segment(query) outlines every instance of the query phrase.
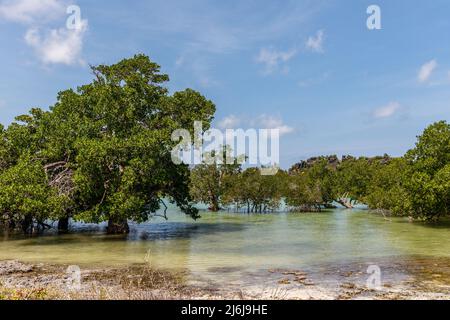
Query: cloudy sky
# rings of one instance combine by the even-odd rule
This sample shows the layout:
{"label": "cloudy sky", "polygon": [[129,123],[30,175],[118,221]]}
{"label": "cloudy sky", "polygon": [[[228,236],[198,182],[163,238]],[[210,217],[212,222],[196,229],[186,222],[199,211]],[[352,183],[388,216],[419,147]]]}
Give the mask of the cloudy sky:
{"label": "cloudy sky", "polygon": [[[170,90],[175,91],[190,87],[200,91],[217,104],[215,126],[221,128],[279,128],[282,135],[280,156],[283,168],[308,156],[323,154],[373,155],[387,153],[395,156],[400,155],[414,145],[415,136],[433,121],[450,119],[450,2],[446,0],[421,1],[401,0],[390,1],[372,0],[287,1],[247,0],[208,1],[198,0],[160,1],[0,0],[0,122],[7,125],[16,116],[35,106],[46,108],[54,103],[58,91],[91,81],[88,64],[112,63],[136,53],[145,53],[162,66],[162,71],[171,75]],[[369,30],[366,24],[367,6],[377,4],[381,10],[381,30]],[[82,11],[77,29],[67,29],[67,8],[76,4]]]}

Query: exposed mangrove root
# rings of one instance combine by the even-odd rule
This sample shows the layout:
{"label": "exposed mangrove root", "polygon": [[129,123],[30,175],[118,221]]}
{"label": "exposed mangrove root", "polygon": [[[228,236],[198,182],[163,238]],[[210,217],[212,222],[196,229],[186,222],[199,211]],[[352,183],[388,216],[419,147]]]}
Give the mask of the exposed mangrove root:
{"label": "exposed mangrove root", "polygon": [[130,230],[128,223],[126,219],[117,219],[111,218],[108,220],[107,233],[110,234],[127,234],[131,231]]}
{"label": "exposed mangrove root", "polygon": [[337,199],[336,198],[336,202],[340,204],[346,208],[349,209],[353,209],[356,202],[356,201],[351,198],[350,198],[348,193],[344,193],[342,196]]}

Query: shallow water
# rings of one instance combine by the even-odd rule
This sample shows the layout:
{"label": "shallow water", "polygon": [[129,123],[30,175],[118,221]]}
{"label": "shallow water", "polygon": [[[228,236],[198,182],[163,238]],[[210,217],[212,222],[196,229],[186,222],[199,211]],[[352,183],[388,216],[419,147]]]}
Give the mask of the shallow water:
{"label": "shallow water", "polygon": [[394,218],[390,221],[364,210],[332,210],[321,213],[247,215],[227,213],[202,213],[202,218],[195,221],[174,209],[169,212],[169,222],[157,217],[147,224],[131,225],[132,233],[126,237],[105,236],[102,229],[78,225],[77,233],[62,236],[50,235],[29,238],[5,236],[0,242],[0,260],[13,259],[30,262],[73,264],[84,266],[120,266],[135,263],[148,263],[156,267],[178,270],[187,270],[188,274],[205,279],[221,279],[226,282],[238,281],[245,276],[277,268],[303,270],[317,270],[318,266],[335,266],[350,263],[376,264],[415,257],[450,258],[450,228],[449,224],[431,225],[410,222],[402,218]]}

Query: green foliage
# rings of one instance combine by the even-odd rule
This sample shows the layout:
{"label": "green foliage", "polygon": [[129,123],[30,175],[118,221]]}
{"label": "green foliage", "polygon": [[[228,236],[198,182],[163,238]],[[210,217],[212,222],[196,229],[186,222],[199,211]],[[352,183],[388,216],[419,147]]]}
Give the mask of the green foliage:
{"label": "green foliage", "polygon": [[285,174],[283,171],[279,171],[276,175],[265,175],[261,174],[261,169],[257,168],[249,168],[242,172],[234,176],[230,176],[226,182],[227,188],[224,195],[224,203],[235,206],[237,210],[244,208],[246,212],[263,212],[274,211],[279,207],[282,194],[281,191],[283,178]]}
{"label": "green foliage", "polygon": [[8,142],[6,137],[6,133],[3,126],[0,123],[0,170],[3,170],[9,166],[10,162],[8,158],[9,158],[10,151],[9,153],[9,147]]}
{"label": "green foliage", "polygon": [[405,176],[407,165],[406,161],[402,158],[398,158],[389,160],[389,163],[384,164],[377,162],[372,165],[372,175],[371,182],[368,187],[367,194],[364,198],[364,202],[371,208],[376,209],[392,211],[398,215],[405,215],[405,202],[406,192],[403,186],[406,176]]}
{"label": "green foliage", "polygon": [[[92,83],[79,88],[76,93],[69,91],[62,95],[61,101],[53,110],[78,128],[72,144],[67,149],[73,153],[74,165],[76,169],[74,179],[78,197],[77,201],[83,209],[76,216],[82,219],[95,222],[105,220],[122,221],[129,219],[139,222],[146,221],[152,213],[159,209],[163,198],[168,198],[193,217],[197,216],[196,210],[189,205],[187,166],[173,164],[169,153],[176,144],[170,139],[174,129],[185,128],[193,131],[194,121],[201,121],[208,127],[215,110],[214,105],[197,92],[188,90],[169,96],[166,90],[161,84],[168,80],[168,76],[159,72],[159,66],[149,60],[146,56],[138,55],[131,59],[126,59],[112,66],[100,66],[93,68],[96,78]],[[64,126],[63,133],[69,128]]]}
{"label": "green foliage", "polygon": [[58,195],[56,191],[48,186],[47,176],[40,162],[31,160],[27,155],[18,160],[17,164],[3,171],[0,175],[0,210],[1,214],[0,219],[5,223],[12,227],[20,227],[25,232],[31,232],[35,222],[42,227],[47,219],[58,219],[67,201],[66,197]]}
{"label": "green foliage", "polygon": [[[201,121],[204,128],[209,128],[215,109],[214,104],[199,93],[189,89],[169,95],[164,83],[169,79],[167,75],[160,73],[160,67],[144,55],[138,55],[109,66],[103,65],[91,68],[95,77],[93,81],[74,90],[70,89],[59,93],[56,104],[47,112],[33,108],[29,115],[21,116],[5,130],[0,127],[0,170],[5,170],[4,184],[14,183],[5,177],[14,175],[8,169],[12,166],[14,174],[18,174],[16,165],[26,151],[33,160],[34,170],[41,169],[41,179],[33,182],[44,190],[50,189],[56,194],[70,199],[69,204],[61,208],[49,202],[50,207],[39,211],[45,218],[70,217],[83,221],[94,222],[108,220],[112,225],[125,224],[127,220],[144,222],[163,205],[163,199],[168,199],[194,218],[198,216],[189,196],[189,168],[184,165],[176,165],[172,162],[170,152],[176,144],[171,138],[172,131],[182,128],[193,132],[194,121]],[[30,212],[38,207],[28,206],[26,190],[18,188],[15,192],[23,212]],[[0,213],[5,214],[12,210],[11,201],[4,201]],[[51,215],[58,210],[58,215]]]}
{"label": "green foliage", "polygon": [[[281,171],[276,176],[262,176],[258,168],[250,168],[241,173],[231,175],[223,179],[217,166],[201,166],[193,171],[194,178],[203,182],[196,187],[196,192],[205,196],[212,194],[220,195],[220,200],[224,205],[233,206],[237,209],[246,208],[248,212],[264,212],[278,208],[282,198],[290,210],[307,211],[319,211],[324,207],[332,206],[335,201],[350,208],[355,202],[367,204],[369,208],[387,211],[399,216],[410,216],[420,219],[436,219],[450,213],[450,126],[444,121],[430,125],[419,138],[415,148],[411,150],[402,158],[392,158],[387,155],[371,158],[346,156],[340,161],[334,156],[312,158],[292,166],[289,174]],[[208,194],[206,190],[216,190]]]}
{"label": "green foliage", "polygon": [[406,153],[405,158],[408,163],[407,178],[404,183],[404,187],[408,196],[405,201],[407,204],[407,212],[416,217],[424,219],[438,219],[440,216],[449,214],[450,210],[449,193],[449,175],[450,153],[450,125],[444,121],[440,121],[429,126],[418,139],[415,147]]}
{"label": "green foliage", "polygon": [[233,181],[241,170],[241,166],[236,158],[232,163],[223,163],[229,149],[225,147],[222,153],[222,157],[217,157],[214,151],[210,153],[207,153],[203,156],[209,160],[201,164],[196,166],[192,169],[190,178],[191,182],[190,187],[190,194],[195,201],[204,203],[208,205],[210,210],[214,212],[219,211],[221,203],[226,203],[224,196],[225,192],[231,187],[230,183],[233,183]]}
{"label": "green foliage", "polygon": [[431,125],[425,129],[422,135],[418,136],[418,140],[415,147],[406,153],[405,158],[414,169],[416,171],[422,172],[432,176],[441,169],[450,163],[450,125],[445,121],[440,121]]}
{"label": "green foliage", "polygon": [[450,125],[444,121],[440,121],[429,126],[418,139],[416,147],[407,152],[403,158],[393,159],[386,155],[382,157],[368,158],[363,157],[359,158],[345,157],[340,161],[335,161],[334,157],[321,157],[312,159],[294,166],[285,192],[286,202],[291,207],[308,209],[325,205],[335,199],[344,195],[352,200],[367,204],[370,208],[384,210],[400,216],[411,216],[419,219],[434,220],[450,213],[450,203],[449,199],[450,187],[449,182],[450,146]]}
{"label": "green foliage", "polygon": [[321,191],[320,186],[320,182],[311,183],[309,179],[308,174],[306,172],[291,176],[290,176],[285,187],[285,193],[284,191],[286,205],[296,211],[320,211],[321,207],[324,202]]}
{"label": "green foliage", "polygon": [[368,188],[374,175],[373,172],[373,167],[367,158],[351,158],[341,162],[337,169],[337,174],[336,178],[338,182],[336,189],[337,194],[340,195],[347,193],[351,199],[364,200],[364,198],[368,193]]}
{"label": "green foliage", "polygon": [[329,157],[321,157],[313,159],[315,160],[306,166],[303,166],[299,169],[291,170],[291,174],[285,178],[284,194],[286,205],[296,211],[320,211],[322,207],[331,205],[336,196],[336,169],[329,161]]}
{"label": "green foliage", "polygon": [[371,189],[367,198],[369,205],[373,208],[389,210],[397,215],[405,215],[427,220],[435,220],[442,216],[450,214],[450,203],[449,199],[450,185],[449,167],[450,163],[450,125],[444,121],[440,121],[429,126],[418,139],[415,147],[407,152],[404,158],[395,160],[388,165],[378,168],[372,178]]}

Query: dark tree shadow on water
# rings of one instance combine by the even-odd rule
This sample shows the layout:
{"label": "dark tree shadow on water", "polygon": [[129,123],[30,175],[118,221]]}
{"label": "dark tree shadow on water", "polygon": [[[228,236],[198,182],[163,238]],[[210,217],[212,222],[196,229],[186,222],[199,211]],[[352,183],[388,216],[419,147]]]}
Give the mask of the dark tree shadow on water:
{"label": "dark tree shadow on water", "polygon": [[149,241],[154,240],[189,239],[211,234],[222,233],[239,232],[247,228],[247,224],[243,223],[198,223],[170,222],[168,223],[154,224],[140,225],[133,229],[133,231],[127,236],[127,240],[137,241],[138,240],[145,240]]}
{"label": "dark tree shadow on water", "polygon": [[438,229],[450,229],[450,218],[442,218],[441,220],[435,221],[407,221],[409,220],[400,221],[399,223],[416,225],[427,228]]}
{"label": "dark tree shadow on water", "polygon": [[[130,241],[134,242],[145,241],[159,241],[185,239],[192,239],[210,234],[239,232],[247,228],[248,224],[242,223],[200,223],[170,222],[164,223],[147,223],[139,225],[130,223],[130,233],[126,235],[107,235],[102,228],[96,228],[92,230],[72,228],[70,233],[61,235],[54,233],[50,233],[31,237],[18,234],[12,235],[2,240],[5,241],[21,241],[21,246],[46,245],[56,245],[78,243],[85,243],[87,244],[95,242],[119,242]],[[0,240],[0,246],[2,241]]]}

